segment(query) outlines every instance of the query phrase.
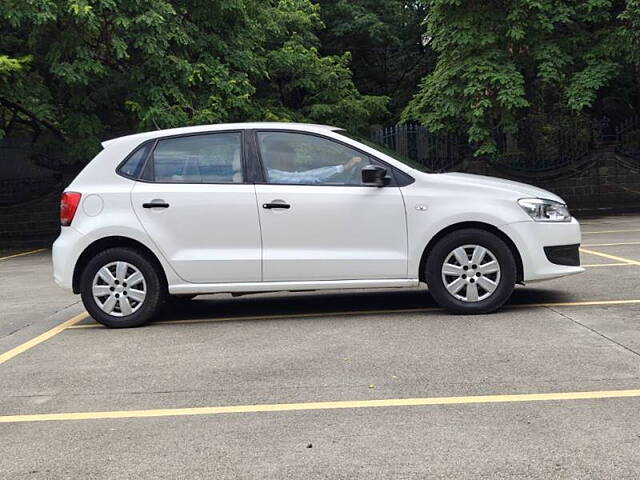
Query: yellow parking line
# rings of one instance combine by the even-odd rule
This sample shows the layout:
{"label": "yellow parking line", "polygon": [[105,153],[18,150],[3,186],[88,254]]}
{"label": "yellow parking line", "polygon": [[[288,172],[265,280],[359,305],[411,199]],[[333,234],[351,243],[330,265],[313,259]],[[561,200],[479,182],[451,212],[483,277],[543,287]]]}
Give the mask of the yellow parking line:
{"label": "yellow parking line", "polygon": [[[429,308],[403,309],[373,310],[336,312],[321,312],[279,315],[245,316],[176,320],[158,321],[154,325],[175,324],[214,323],[228,321],[269,320],[303,318],[330,316],[342,316],[408,313],[424,313],[441,311],[444,309],[437,307]],[[536,303],[530,304],[517,304],[505,305],[504,309],[515,308],[565,307],[620,305],[640,304],[640,299],[623,299],[621,300],[606,300],[563,302]],[[68,327],[68,329],[104,328],[100,323],[89,323],[91,324],[76,325]]]}
{"label": "yellow parking line", "polygon": [[585,268],[603,267],[607,267],[628,266],[634,266],[633,264],[627,263],[604,263],[600,264],[586,264],[580,265]]}
{"label": "yellow parking line", "polygon": [[604,247],[617,246],[636,245],[640,245],[640,242],[621,242],[617,243],[610,243],[590,244],[583,244],[582,247]]}
{"label": "yellow parking line", "polygon": [[640,266],[640,261],[638,261],[621,257],[603,253],[584,248],[580,248],[581,252],[602,257],[608,259],[627,263],[631,265],[636,265]]}
{"label": "yellow parking line", "polygon": [[84,313],[77,315],[36,337],[0,355],[0,365],[7,361],[22,353],[47,340],[80,321],[88,317],[88,315],[85,311]]}
{"label": "yellow parking line", "polygon": [[640,397],[640,388],[631,390],[621,390],[528,394],[487,395],[456,397],[411,398],[323,402],[243,405],[145,410],[84,412],[0,416],[0,423],[34,422],[45,421],[62,421],[108,419],[165,417],[243,413],[276,412],[367,408],[476,404],[551,401],[586,400],[621,398],[635,398]]}
{"label": "yellow parking line", "polygon": [[[321,316],[334,316],[338,315],[343,316],[352,315],[375,314],[385,314],[398,312],[405,313],[422,313],[439,311],[443,309],[437,307],[422,308],[395,310],[378,310],[356,311],[332,312],[321,312],[277,315],[243,316],[212,318],[173,320],[159,321],[154,324],[160,325],[169,324],[185,324],[202,323],[219,322],[239,320],[270,320],[300,318],[311,318]],[[96,328],[102,328],[103,326],[97,323],[77,325],[68,328],[71,329]]]}
{"label": "yellow parking line", "polygon": [[42,249],[37,249],[35,250],[18,253],[3,257],[0,257],[0,261],[7,260],[9,259],[18,257],[32,254],[42,252],[46,250],[45,248],[40,248]]}
{"label": "yellow parking line", "polygon": [[600,234],[619,233],[636,232],[640,232],[640,229],[630,229],[626,230],[618,230],[598,231],[583,231],[582,233],[583,235],[596,234]]}

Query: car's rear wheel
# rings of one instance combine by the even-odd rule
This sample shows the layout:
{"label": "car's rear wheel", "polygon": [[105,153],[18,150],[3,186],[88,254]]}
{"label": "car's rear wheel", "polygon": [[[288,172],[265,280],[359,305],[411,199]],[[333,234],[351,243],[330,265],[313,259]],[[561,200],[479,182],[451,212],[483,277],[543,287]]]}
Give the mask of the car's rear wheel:
{"label": "car's rear wheel", "polygon": [[446,309],[455,313],[470,314],[490,313],[502,307],[512,294],[517,276],[516,263],[512,252],[502,239],[490,232],[478,229],[464,229],[450,233],[438,241],[431,251],[427,259],[425,275],[429,291],[437,302]]}
{"label": "car's rear wheel", "polygon": [[107,327],[116,328],[135,327],[147,323],[155,316],[163,302],[164,288],[160,275],[155,266],[147,257],[134,249],[124,248],[112,248],[99,253],[88,262],[82,273],[80,281],[81,298],[86,309],[93,318]]}

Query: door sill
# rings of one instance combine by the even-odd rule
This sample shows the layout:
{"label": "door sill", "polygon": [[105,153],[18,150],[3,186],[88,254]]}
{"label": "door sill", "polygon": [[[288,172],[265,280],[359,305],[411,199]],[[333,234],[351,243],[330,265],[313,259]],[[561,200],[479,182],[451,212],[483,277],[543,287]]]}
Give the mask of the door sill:
{"label": "door sill", "polygon": [[419,286],[419,279],[375,279],[371,280],[352,280],[285,282],[258,282],[236,283],[206,283],[199,284],[189,283],[169,285],[169,294],[203,294],[249,292],[293,291],[312,290],[351,289],[384,288],[409,288]]}

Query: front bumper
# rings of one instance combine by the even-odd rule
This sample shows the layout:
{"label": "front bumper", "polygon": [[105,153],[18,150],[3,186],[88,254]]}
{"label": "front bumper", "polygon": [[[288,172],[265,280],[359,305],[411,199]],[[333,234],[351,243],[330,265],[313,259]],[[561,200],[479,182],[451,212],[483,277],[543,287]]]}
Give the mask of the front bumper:
{"label": "front bumper", "polygon": [[544,247],[545,255],[550,262],[557,265],[574,266],[580,266],[579,244],[575,244],[573,245],[547,246]]}
{"label": "front bumper", "polygon": [[[502,227],[503,232],[513,240],[521,256],[523,269],[523,281],[528,282],[541,281],[579,273],[585,270],[579,266],[554,263],[557,259],[552,257],[553,263],[548,257],[544,247],[570,247],[579,245],[581,241],[581,235],[580,226],[577,220],[573,218],[571,222],[561,223],[527,221],[508,224]],[[563,249],[550,249],[546,250],[557,251]]]}

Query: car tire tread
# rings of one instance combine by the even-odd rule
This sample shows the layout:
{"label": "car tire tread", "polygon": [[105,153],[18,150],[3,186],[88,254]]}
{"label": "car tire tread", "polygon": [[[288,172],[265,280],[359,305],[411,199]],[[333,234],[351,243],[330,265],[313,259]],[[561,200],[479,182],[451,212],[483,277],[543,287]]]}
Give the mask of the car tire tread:
{"label": "car tire tread", "polygon": [[[517,277],[516,261],[510,248],[500,237],[486,230],[469,228],[457,230],[448,234],[439,240],[431,250],[426,262],[424,275],[429,291],[437,303],[448,311],[458,314],[484,314],[494,312],[502,307],[509,299],[514,289]],[[477,244],[485,247],[492,251],[500,264],[501,276],[498,287],[490,297],[474,303],[465,302],[454,297],[448,292],[442,280],[441,269],[447,255],[454,249],[465,244]]]}
{"label": "car tire tread", "polygon": [[[135,249],[123,247],[105,249],[92,258],[86,265],[80,277],[80,291],[83,304],[93,319],[110,328],[125,328],[142,326],[152,320],[160,309],[166,299],[166,287],[162,281],[162,277],[155,264],[144,254]],[[102,311],[95,301],[92,292],[92,281],[99,268],[113,261],[126,261],[136,266],[143,273],[147,286],[147,293],[142,306],[134,313],[125,317],[113,317]]]}

